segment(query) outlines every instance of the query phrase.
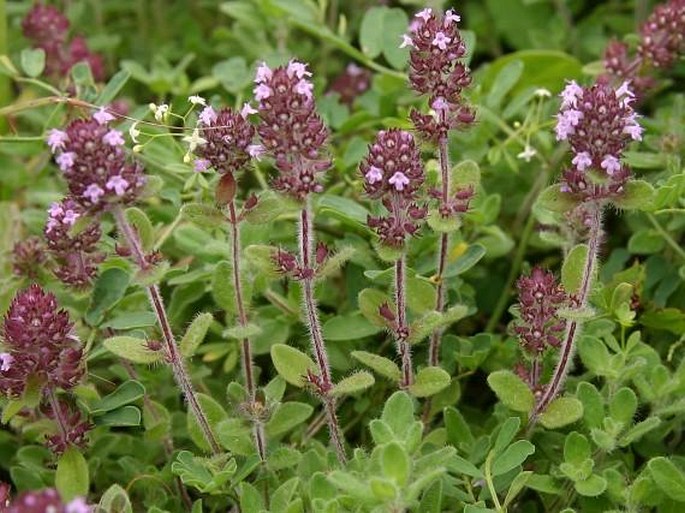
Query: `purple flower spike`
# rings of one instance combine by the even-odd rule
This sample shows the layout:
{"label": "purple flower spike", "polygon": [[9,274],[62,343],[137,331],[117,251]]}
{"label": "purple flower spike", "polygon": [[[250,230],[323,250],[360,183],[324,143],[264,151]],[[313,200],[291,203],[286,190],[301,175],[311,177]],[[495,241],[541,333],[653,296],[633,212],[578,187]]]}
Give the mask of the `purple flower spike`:
{"label": "purple flower spike", "polygon": [[259,103],[258,111],[261,121],[258,131],[264,149],[264,153],[274,158],[279,174],[272,182],[273,188],[301,201],[310,193],[320,192],[324,189],[317,176],[330,167],[330,161],[322,155],[322,149],[327,142],[328,132],[316,110],[313,95],[313,85],[308,77],[312,74],[306,70],[306,64],[291,60],[288,65],[272,69],[263,64],[258,68],[256,79],[255,96]]}
{"label": "purple flower spike", "polygon": [[256,133],[255,129],[241,113],[234,112],[231,108],[224,108],[214,115],[213,120],[201,127],[202,136],[206,143],[196,148],[194,153],[201,158],[196,161],[196,170],[204,171],[210,166],[220,173],[234,173],[244,168],[249,162],[251,158],[250,150]]}
{"label": "purple flower spike", "polygon": [[[601,81],[589,87],[582,87],[571,81],[561,94],[562,104],[557,119],[556,131],[558,140],[568,140],[574,154],[572,161],[573,167],[565,171],[562,189],[584,200],[605,198],[621,194],[623,186],[630,177],[630,170],[620,162],[623,151],[632,140],[641,140],[642,129],[637,122],[637,115],[631,106],[635,96],[626,81],[616,89]],[[596,178],[590,172],[600,176]]]}
{"label": "purple flower spike", "polygon": [[58,149],[55,159],[62,170],[67,181],[73,200],[78,202],[88,213],[95,213],[106,209],[110,203],[131,203],[137,198],[145,182],[142,166],[137,163],[128,163],[123,145],[124,141],[121,132],[110,128],[107,123],[115,118],[102,108],[89,120],[76,120],[69,124],[63,136],[52,132],[47,142]]}
{"label": "purple flower spike", "polygon": [[426,209],[417,205],[418,193],[424,181],[424,171],[419,152],[413,136],[408,132],[396,129],[379,132],[375,142],[369,146],[369,153],[359,167],[364,181],[365,192],[372,198],[381,200],[388,212],[387,216],[369,217],[369,226],[375,230],[384,244],[397,247],[402,246],[407,236],[413,235],[418,230],[418,222],[425,217]]}
{"label": "purple flower spike", "polygon": [[657,6],[641,29],[641,40],[638,51],[641,57],[657,68],[668,68],[676,62],[679,56],[685,53],[685,0],[671,0]]}

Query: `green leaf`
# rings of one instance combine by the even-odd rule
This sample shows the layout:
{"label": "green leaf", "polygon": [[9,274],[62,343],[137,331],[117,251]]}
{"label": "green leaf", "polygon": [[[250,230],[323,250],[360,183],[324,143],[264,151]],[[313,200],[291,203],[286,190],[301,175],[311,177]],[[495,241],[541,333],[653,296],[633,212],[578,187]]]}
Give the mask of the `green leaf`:
{"label": "green leaf", "polygon": [[162,359],[163,351],[151,351],[147,346],[146,340],[129,336],[116,336],[106,339],[103,343],[104,347],[113,353],[132,362],[146,364],[154,363]]}
{"label": "green leaf", "polygon": [[90,415],[95,415],[107,412],[135,402],[143,398],[145,394],[145,387],[139,381],[129,380],[120,385],[112,392],[89,406]]}
{"label": "green leaf", "polygon": [[473,267],[486,255],[486,248],[479,243],[469,244],[464,252],[459,255],[455,260],[448,263],[447,271],[444,276],[446,278],[451,278],[464,273]]}
{"label": "green leaf", "polygon": [[400,49],[398,41],[401,41],[401,35],[407,32],[409,21],[406,12],[399,8],[389,8],[385,13],[383,20],[383,29],[381,30],[382,38],[383,54],[385,58],[392,67],[396,69],[402,69],[406,67],[408,60],[409,52],[407,48]]}
{"label": "green leaf", "polygon": [[430,208],[426,220],[426,222],[431,229],[435,232],[444,233],[449,233],[457,231],[462,225],[461,217],[450,215],[446,217],[442,216],[437,208]]}
{"label": "green leaf", "polygon": [[130,207],[126,209],[125,214],[127,220],[134,228],[140,239],[142,246],[145,251],[149,251],[153,248],[154,242],[154,229],[150,220],[142,210],[136,207]]}
{"label": "green leaf", "polygon": [[536,201],[536,208],[540,208],[551,212],[562,213],[569,211],[575,207],[577,203],[570,194],[561,192],[558,184],[547,187],[547,188],[541,192]]}
{"label": "green leaf", "polygon": [[227,261],[221,261],[215,266],[211,284],[212,290],[212,295],[216,304],[226,312],[235,315],[237,311],[235,301],[235,289],[234,287],[232,265]]}
{"label": "green leaf", "polygon": [[304,380],[309,371],[317,373],[316,365],[312,359],[307,355],[299,350],[284,344],[276,344],[271,347],[271,357],[278,374],[291,384],[298,387],[303,387],[305,383]]}
{"label": "green leaf", "polygon": [[94,285],[89,305],[84,318],[89,325],[94,326],[98,326],[102,321],[106,312],[113,308],[124,296],[129,284],[130,278],[128,273],[122,269],[118,268],[109,268],[100,274]]}
{"label": "green leaf", "polygon": [[609,413],[614,420],[621,423],[625,426],[631,425],[638,405],[638,400],[634,391],[627,387],[623,387],[617,391],[609,403]]}
{"label": "green leaf", "polygon": [[416,397],[427,397],[433,395],[447,387],[450,383],[451,377],[446,371],[439,367],[427,367],[419,370],[415,377],[415,381],[409,388],[409,392]]}
{"label": "green leaf", "polygon": [[356,340],[377,334],[381,329],[372,323],[358,311],[351,314],[341,315],[333,317],[324,324],[323,329],[324,339],[332,341]]}
{"label": "green leaf", "polygon": [[95,102],[96,105],[101,106],[105,106],[111,103],[115,99],[131,77],[130,71],[122,69],[115,73],[103,89]]}
{"label": "green leaf", "polygon": [[406,279],[406,285],[407,307],[413,312],[420,314],[433,310],[435,306],[437,293],[434,285],[428,279],[417,276],[408,276]]}
{"label": "green leaf", "polygon": [[513,502],[513,501],[523,489],[527,483],[533,475],[533,471],[524,471],[517,475],[512,482],[506,495],[503,505],[505,508]]}
{"label": "green leaf", "polygon": [[262,498],[262,494],[253,486],[247,482],[242,482],[240,485],[240,511],[244,513],[260,513],[264,508],[264,504]]}
{"label": "green leaf", "polygon": [[528,385],[512,372],[505,370],[500,370],[490,374],[487,379],[489,385],[503,404],[512,410],[527,413],[531,411],[534,405],[534,397]]}
{"label": "green leaf", "polygon": [[418,509],[418,513],[440,513],[442,510],[442,505],[443,487],[442,480],[436,480],[423,494]]}
{"label": "green leaf", "polygon": [[79,450],[73,447],[69,447],[59,458],[55,475],[55,486],[64,502],[68,502],[79,496],[87,496],[89,487],[89,475],[87,462]]}
{"label": "green leaf", "polygon": [[564,445],[564,461],[575,467],[578,467],[591,457],[591,447],[589,442],[586,437],[579,433],[574,431],[567,435]]}
{"label": "green leaf", "polygon": [[119,485],[115,484],[108,488],[102,496],[98,505],[97,511],[104,513],[132,513],[133,511],[131,503],[125,490]]}
{"label": "green leaf", "polygon": [[143,287],[147,287],[158,284],[163,280],[170,267],[169,261],[162,261],[153,265],[146,269],[140,269],[136,274],[134,278],[134,282]]}
{"label": "green leaf", "polygon": [[578,342],[578,348],[579,354],[584,365],[597,376],[615,376],[616,372],[611,367],[611,357],[605,343],[597,337],[586,335],[580,338]]}
{"label": "green leaf", "polygon": [[110,328],[114,330],[128,330],[136,328],[148,327],[155,326],[157,322],[157,317],[152,311],[141,311],[139,312],[126,312],[111,318],[100,325],[101,328]]}
{"label": "green leaf", "polygon": [[583,415],[586,425],[590,428],[597,428],[601,427],[604,416],[604,399],[595,386],[587,382],[581,382],[576,389],[576,396],[583,404]]}
{"label": "green leaf", "polygon": [[670,498],[678,502],[685,502],[685,474],[673,463],[665,457],[657,457],[650,460],[647,465],[651,476],[659,488]]}
{"label": "green leaf", "polygon": [[311,405],[304,403],[291,401],[283,403],[278,406],[269,420],[265,425],[266,433],[269,437],[277,437],[288,432],[299,425],[303,424],[311,415],[314,409]]}
{"label": "green leaf", "polygon": [[329,277],[340,270],[347,261],[350,260],[356,251],[354,247],[350,246],[343,246],[330,256],[326,260],[317,270],[316,275],[317,280],[323,279]]}
{"label": "green leaf", "polygon": [[215,228],[219,228],[225,225],[226,219],[222,212],[214,206],[210,205],[195,203],[188,203],[181,206],[181,213],[182,217],[202,227],[211,229]]}
{"label": "green leaf", "polygon": [[[204,412],[209,425],[212,428],[229,417],[221,405],[211,397],[205,394],[197,393],[196,396],[201,408]],[[206,451],[210,451],[210,447],[204,436],[203,431],[191,409],[187,414],[187,427],[188,433],[192,441],[200,448]]]}
{"label": "green leaf", "polygon": [[366,371],[358,371],[336,383],[330,393],[334,396],[351,395],[356,394],[372,386],[376,382],[372,374]]}
{"label": "green leaf", "polygon": [[235,94],[239,93],[250,83],[252,78],[251,71],[248,67],[244,57],[233,57],[219,62],[214,65],[212,69],[212,74],[228,92]]}
{"label": "green leaf", "polygon": [[491,471],[493,476],[496,476],[504,474],[522,464],[529,456],[535,452],[535,446],[527,440],[519,440],[505,449],[503,453],[494,460]]}
{"label": "green leaf", "polygon": [[410,328],[410,333],[408,338],[409,344],[415,344],[427,337],[437,330],[445,327],[458,321],[466,316],[469,311],[468,307],[464,305],[456,305],[443,312],[438,312],[434,310],[429,311],[420,318],[411,323]]}
{"label": "green leaf", "polygon": [[643,437],[644,435],[660,426],[662,422],[659,417],[652,416],[638,423],[632,427],[621,436],[618,441],[618,447],[626,447]]}
{"label": "green leaf", "polygon": [[351,356],[379,374],[395,382],[399,381],[401,374],[400,368],[392,360],[375,354],[363,351],[352,351]]}
{"label": "green leaf", "polygon": [[505,448],[509,445],[520,428],[521,420],[519,417],[510,417],[501,425],[493,446],[492,451],[496,457],[504,448]]}
{"label": "green leaf", "polygon": [[369,211],[356,201],[345,197],[325,194],[319,198],[317,205],[317,214],[325,216],[329,216],[337,219],[353,229],[360,230],[364,233],[368,233],[368,228],[366,224]]}
{"label": "green leaf", "polygon": [[401,391],[397,391],[392,394],[390,398],[386,401],[381,418],[388,425],[395,435],[399,437],[404,437],[408,432],[414,422],[414,406],[412,400],[409,395]]}
{"label": "green leaf", "polygon": [[654,201],[656,194],[654,187],[648,182],[641,180],[629,180],[623,187],[623,191],[620,196],[612,198],[612,202],[616,207],[627,210],[649,210]]}
{"label": "green leaf", "polygon": [[594,474],[585,480],[577,481],[574,482],[574,486],[579,495],[590,497],[595,497],[601,495],[606,489],[607,483],[606,479],[596,474]]}
{"label": "green leaf", "polygon": [[278,195],[270,191],[265,191],[260,195],[256,206],[248,211],[245,216],[245,220],[252,224],[265,224],[270,222],[282,215],[290,211],[295,211],[298,207],[291,203],[289,199],[283,196]]}
{"label": "green leaf", "polygon": [[568,425],[582,418],[583,412],[583,405],[578,399],[571,397],[559,397],[550,403],[544,412],[540,415],[539,420],[542,425],[549,429],[554,429]]}
{"label": "green leaf", "polygon": [[509,93],[522,76],[524,65],[522,61],[518,60],[511,60],[502,66],[492,83],[492,86],[486,100],[487,106],[492,109],[497,109],[507,93]]}
{"label": "green leaf", "polygon": [[379,7],[373,7],[367,10],[361,22],[359,36],[359,41],[361,49],[367,56],[373,59],[379,56],[383,49],[383,25],[384,19],[387,9],[384,5]]}
{"label": "green leaf", "polygon": [[462,474],[481,479],[484,477],[482,472],[474,464],[463,458],[455,454],[450,460],[447,466],[453,472],[460,474]]}
{"label": "green leaf", "polygon": [[587,244],[578,244],[569,252],[564,262],[561,273],[561,282],[565,290],[570,294],[578,293],[582,284],[589,251]]}
{"label": "green leaf", "polygon": [[32,49],[26,48],[22,50],[20,58],[22,68],[26,75],[32,78],[35,78],[41,75],[45,67],[46,59],[46,55],[44,50],[40,48]]}
{"label": "green leaf", "polygon": [[402,446],[396,442],[392,442],[385,446],[382,452],[381,459],[381,466],[384,476],[394,481],[398,486],[402,487],[406,486],[411,470],[411,462],[408,455]]}
{"label": "green leaf", "polygon": [[387,320],[382,317],[379,313],[379,308],[383,303],[387,303],[392,310],[393,305],[388,295],[383,292],[376,289],[367,288],[362,290],[358,296],[358,303],[361,313],[373,324],[380,327],[387,327]]}
{"label": "green leaf", "polygon": [[195,317],[193,321],[186,331],[180,343],[180,351],[183,356],[187,358],[192,357],[203,340],[214,319],[212,314],[208,313],[202,313]]}
{"label": "green leaf", "polygon": [[135,406],[128,405],[105,413],[94,417],[95,424],[99,426],[135,427],[141,425],[142,415],[140,409]]}

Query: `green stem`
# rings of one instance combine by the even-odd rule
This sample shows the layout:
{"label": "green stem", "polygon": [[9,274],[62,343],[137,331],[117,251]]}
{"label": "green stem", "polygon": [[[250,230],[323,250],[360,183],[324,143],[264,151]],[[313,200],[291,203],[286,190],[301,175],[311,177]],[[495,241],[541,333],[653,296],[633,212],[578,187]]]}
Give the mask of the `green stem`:
{"label": "green stem", "polygon": [[531,235],[535,224],[535,217],[530,213],[524,227],[514,260],[510,267],[510,271],[506,281],[506,285],[500,294],[498,301],[486,326],[485,332],[492,332],[499,322],[508,304],[515,280],[519,274],[522,263],[525,256],[529,241]]}
{"label": "green stem", "polygon": [[[6,0],[0,0],[0,55],[8,55],[7,34],[7,23]],[[0,105],[9,105],[11,102],[11,92],[9,78],[7,76],[0,74]],[[0,133],[4,132],[7,125],[6,124],[5,120],[0,120]]]}
{"label": "green stem", "polygon": [[657,220],[651,213],[646,213],[647,217],[651,223],[672,249],[685,261],[685,251],[670,235],[661,225]]}

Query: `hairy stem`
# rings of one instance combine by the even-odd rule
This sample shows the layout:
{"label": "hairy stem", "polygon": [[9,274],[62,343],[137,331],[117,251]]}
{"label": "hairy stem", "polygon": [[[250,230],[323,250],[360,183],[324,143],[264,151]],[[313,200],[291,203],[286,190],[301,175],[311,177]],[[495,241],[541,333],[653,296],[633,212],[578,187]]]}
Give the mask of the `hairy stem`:
{"label": "hairy stem", "polygon": [[[182,501],[187,510],[192,510],[192,501],[181,479],[177,476],[175,479],[176,486]],[[145,406],[150,413],[151,417],[156,421],[162,420],[157,407],[146,392],[143,396],[143,402]],[[174,448],[173,441],[170,435],[165,435],[162,440],[162,443],[167,460],[170,462],[173,456]],[[131,379],[135,380],[139,380],[138,373],[129,361],[122,359],[121,362]],[[109,336],[114,336],[114,331],[110,330]]]}
{"label": "hairy stem", "polygon": [[[150,285],[146,287],[148,296],[162,333],[167,355],[176,380],[188,404],[200,427],[204,437],[213,453],[220,454],[222,450],[212,430],[208,420],[200,404],[182,358],[178,351],[178,347],[169,322],[161,294],[157,285]],[[120,206],[116,206],[113,211],[120,233],[124,237],[136,263],[144,271],[150,267],[137,234],[126,218],[123,210]]]}
{"label": "hairy stem", "polygon": [[309,197],[301,211],[299,231],[299,244],[300,262],[306,276],[302,281],[303,299],[307,324],[309,328],[312,348],[321,380],[320,393],[324,407],[331,441],[335,448],[338,458],[342,464],[347,460],[343,444],[343,438],[335,412],[335,401],[330,395],[330,390],[333,385],[320,321],[314,295],[313,262],[314,237],[313,232],[313,216]]}
{"label": "hairy stem", "polygon": [[406,318],[406,254],[403,252],[401,257],[395,262],[395,300],[397,311],[396,342],[397,346],[397,350],[401,360],[402,373],[400,387],[404,389],[412,385],[414,380],[410,345],[407,339],[409,331]]}
{"label": "hairy stem", "polygon": [[[435,310],[441,314],[446,306],[447,292],[444,280],[444,276],[447,264],[447,257],[449,245],[449,233],[446,232],[441,234],[436,276],[437,286],[436,303]],[[450,185],[449,178],[449,158],[446,137],[441,137],[438,143],[439,151],[439,157],[441,172],[441,200],[445,205],[448,201],[449,189]],[[429,346],[429,365],[434,366],[439,366],[441,340],[444,329],[438,328],[431,335]]]}
{"label": "hairy stem", "polygon": [[[238,316],[238,321],[241,327],[246,328],[248,324],[247,316],[243,298],[241,278],[241,257],[240,228],[234,201],[230,201],[228,205],[232,247],[233,281],[235,299]],[[254,368],[251,342],[247,336],[241,340],[241,355],[243,372],[250,405],[254,407],[256,396],[256,387],[254,375]],[[266,457],[266,445],[263,426],[257,420],[253,420],[253,434],[257,450],[261,460],[264,461]]]}
{"label": "hairy stem", "polygon": [[[539,416],[557,396],[561,389],[572,363],[575,345],[582,324],[581,320],[570,320],[567,325],[563,341],[560,350],[560,357],[551,379],[542,396],[538,401],[531,415],[529,426],[533,426]],[[587,307],[593,280],[602,233],[601,205],[595,204],[588,205],[592,210],[592,221],[588,241],[588,252],[582,275],[581,282],[576,298],[576,308],[582,310]]]}
{"label": "hairy stem", "polygon": [[50,386],[47,389],[47,394],[49,402],[53,411],[54,417],[59,429],[62,440],[66,443],[68,439],[68,430],[67,423],[63,417],[62,413],[56,393],[54,387]]}

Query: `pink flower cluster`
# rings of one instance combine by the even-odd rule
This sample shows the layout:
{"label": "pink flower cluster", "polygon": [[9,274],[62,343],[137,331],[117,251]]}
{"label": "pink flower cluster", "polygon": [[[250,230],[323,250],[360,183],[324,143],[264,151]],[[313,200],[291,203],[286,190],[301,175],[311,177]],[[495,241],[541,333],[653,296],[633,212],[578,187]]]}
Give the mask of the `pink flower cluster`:
{"label": "pink flower cluster", "polygon": [[328,131],[316,110],[313,94],[313,85],[309,78],[311,74],[306,68],[306,64],[293,60],[286,66],[281,66],[271,70],[264,62],[257,69],[254,92],[258,105],[258,114],[261,122],[257,128],[265,153],[273,157],[279,174],[272,182],[273,188],[301,201],[310,193],[322,192],[323,188],[318,175],[330,167],[331,161],[323,155],[323,148],[327,141]]}
{"label": "pink flower cluster", "polygon": [[419,93],[429,95],[429,101],[434,113],[429,115],[412,110],[410,116],[417,130],[427,139],[434,140],[444,138],[450,129],[460,128],[473,122],[475,118],[474,111],[463,102],[462,91],[471,84],[470,70],[460,61],[465,57],[466,48],[457,25],[461,18],[451,10],[441,15],[435,15],[429,7],[417,14],[410,28],[410,33],[403,36],[403,41],[400,47],[410,47],[410,63],[409,78],[411,87]]}
{"label": "pink flower cluster", "polygon": [[380,199],[388,212],[388,216],[369,217],[368,225],[375,230],[384,244],[397,247],[402,246],[407,236],[414,234],[418,228],[418,222],[426,216],[426,208],[417,206],[418,193],[425,180],[425,173],[419,150],[411,133],[397,129],[378,131],[375,142],[369,146],[369,153],[359,166],[363,180],[365,192],[373,199]]}
{"label": "pink flower cluster", "polygon": [[574,154],[572,162],[573,166],[565,171],[562,191],[571,193],[583,199],[597,199],[620,194],[623,186],[630,176],[630,170],[621,163],[622,152],[631,140],[641,140],[643,128],[637,122],[638,117],[631,105],[634,100],[634,95],[626,81],[617,90],[603,82],[598,82],[589,87],[582,87],[574,81],[570,81],[561,94],[562,102],[556,125],[556,140],[568,140]]}
{"label": "pink flower cluster", "polygon": [[79,497],[65,504],[61,499],[57,491],[53,487],[41,490],[23,492],[19,495],[2,511],[8,513],[93,513],[93,507],[87,504],[83,498]]}
{"label": "pink flower cluster", "polygon": [[58,203],[53,203],[48,210],[48,217],[44,230],[44,234],[48,249],[56,265],[53,271],[62,282],[77,288],[84,288],[91,284],[97,273],[97,266],[105,256],[97,251],[97,244],[101,236],[101,231],[98,223],[94,221],[89,223],[74,233],[74,226],[77,220],[85,215],[84,207],[69,196]]}
{"label": "pink flower cluster", "polygon": [[207,107],[202,111],[200,119],[201,123],[200,129],[203,141],[194,152],[201,158],[195,161],[198,172],[212,166],[218,173],[234,173],[244,168],[249,162],[251,158],[260,158],[263,149],[260,145],[252,144],[256,133],[254,126],[247,119],[249,115],[255,111],[247,103],[240,114],[229,108],[224,108],[217,113],[211,107]]}
{"label": "pink flower cluster", "polygon": [[82,206],[85,212],[92,213],[106,209],[108,204],[122,202],[127,203],[135,200],[145,182],[142,166],[137,163],[129,163],[126,159],[123,136],[121,132],[108,125],[114,118],[106,109],[100,109],[90,120],[82,119],[71,122],[65,130],[52,129],[48,134],[47,142],[55,156],[55,160],[66,178],[72,198]]}
{"label": "pink flower cluster", "polygon": [[79,62],[87,62],[95,79],[102,82],[105,78],[104,62],[102,56],[90,51],[84,38],[80,36],[75,36],[67,46],[67,39],[69,28],[69,20],[54,6],[36,3],[22,21],[22,27],[25,37],[32,40],[34,47],[44,49],[46,56],[46,71],[48,75],[61,76],[67,76],[72,67]]}

